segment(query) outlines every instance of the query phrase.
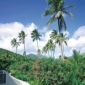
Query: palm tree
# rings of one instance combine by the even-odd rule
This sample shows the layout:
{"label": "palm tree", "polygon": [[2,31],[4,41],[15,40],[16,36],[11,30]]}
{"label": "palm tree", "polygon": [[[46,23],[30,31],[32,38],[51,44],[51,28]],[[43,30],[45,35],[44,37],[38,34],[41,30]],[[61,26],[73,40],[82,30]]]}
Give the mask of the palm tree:
{"label": "palm tree", "polygon": [[37,29],[34,29],[31,34],[31,38],[33,39],[33,43],[36,39],[37,43],[37,49],[38,47],[37,51],[38,53],[39,48],[38,43],[38,39],[39,41],[41,36],[42,36],[38,31]]}
{"label": "palm tree", "polygon": [[[52,40],[51,38],[49,41],[48,39],[48,44],[47,42],[50,52],[51,50],[51,57],[52,55],[52,51],[53,53],[55,48],[55,45]],[[54,57],[54,53],[53,54],[53,58]]]}
{"label": "palm tree", "polygon": [[49,55],[49,44],[48,43],[43,47],[42,52],[44,53],[48,53],[48,57]]}
{"label": "palm tree", "polygon": [[[58,31],[54,29],[50,35],[50,38],[54,41],[54,45],[56,49],[56,40],[58,37]],[[54,52],[55,54],[55,50],[54,48]]]}
{"label": "palm tree", "polygon": [[19,40],[23,45],[24,43],[24,50],[23,55],[26,56],[25,45],[25,39],[27,35],[27,33],[26,35],[24,31],[22,31],[20,32],[18,38],[19,36]]}
{"label": "palm tree", "polygon": [[14,47],[16,47],[16,55],[17,53],[17,49],[20,44],[21,43],[16,41],[18,40],[15,38],[14,37],[11,41],[11,45]]}
{"label": "palm tree", "polygon": [[[51,56],[53,56],[54,57],[54,53],[52,53],[52,52],[54,52],[55,46],[53,42],[51,39],[49,40],[48,41],[47,44],[43,47],[42,51],[43,53],[47,53],[48,52],[48,56],[49,56],[49,52],[51,51]],[[52,55],[53,54],[53,55]]]}
{"label": "palm tree", "polygon": [[41,54],[41,50],[39,48],[37,51],[38,56],[42,55]]}
{"label": "palm tree", "polygon": [[47,49],[45,45],[42,49],[42,53],[47,53]]}
{"label": "palm tree", "polygon": [[61,33],[61,35],[60,33],[57,39],[57,42],[59,45],[61,49],[61,55],[64,62],[64,42],[66,46],[67,44],[68,36],[67,38],[66,34]]}
{"label": "palm tree", "polygon": [[44,11],[43,15],[46,16],[51,15],[52,16],[46,24],[48,27],[49,28],[51,24],[57,20],[58,20],[58,29],[60,33],[64,27],[65,31],[66,29],[66,24],[64,19],[63,14],[71,16],[73,18],[74,18],[73,14],[69,12],[66,11],[66,9],[73,7],[75,6],[72,4],[68,6],[65,6],[64,8],[64,0],[47,0],[48,6],[46,10]]}
{"label": "palm tree", "polygon": [[85,59],[84,55],[80,53],[80,50],[79,52],[74,49],[73,52],[73,53],[72,57],[65,59],[65,61],[66,63],[74,66],[75,64],[75,68],[76,72],[79,72],[79,70],[81,66],[82,65],[84,64],[81,64],[85,62],[81,61]]}
{"label": "palm tree", "polygon": [[57,42],[58,43],[59,43],[60,48],[61,46],[61,55],[64,60],[64,44],[63,46],[64,42],[67,46],[67,44],[66,40],[68,40],[68,37],[66,37],[66,34],[60,33],[59,34],[57,30],[53,30],[51,34],[50,33],[50,37],[53,41],[54,39],[55,47]]}
{"label": "palm tree", "polygon": [[51,33],[50,36],[51,39],[54,40],[55,40],[58,35],[58,31],[54,29]]}

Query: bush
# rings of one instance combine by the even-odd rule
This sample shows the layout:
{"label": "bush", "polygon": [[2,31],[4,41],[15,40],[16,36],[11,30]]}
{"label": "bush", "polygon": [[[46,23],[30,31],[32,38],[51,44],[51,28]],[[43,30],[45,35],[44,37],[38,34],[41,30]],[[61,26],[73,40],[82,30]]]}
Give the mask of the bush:
{"label": "bush", "polygon": [[85,53],[84,55],[79,53],[79,52],[74,51],[74,53],[72,57],[70,58],[65,58],[64,62],[61,62],[63,61],[59,59],[47,58],[35,59],[23,57],[21,55],[21,57],[17,55],[18,56],[11,55],[10,57],[7,53],[5,56],[5,54],[0,56],[0,65],[1,69],[4,69],[10,73],[15,77],[17,78],[28,82],[32,85],[85,85]]}

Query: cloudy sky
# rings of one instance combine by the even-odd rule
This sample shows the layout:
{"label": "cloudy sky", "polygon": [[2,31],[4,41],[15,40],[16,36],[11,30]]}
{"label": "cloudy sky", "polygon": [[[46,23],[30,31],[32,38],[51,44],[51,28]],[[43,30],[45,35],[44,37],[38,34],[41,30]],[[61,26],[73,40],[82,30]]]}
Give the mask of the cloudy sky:
{"label": "cloudy sky", "polygon": [[[26,38],[26,50],[27,54],[32,53],[36,53],[37,48],[36,43],[37,42],[32,42],[31,35],[30,35],[33,29],[38,29],[39,31],[42,35],[41,41],[39,41],[39,46],[41,50],[44,45],[45,45],[49,38],[49,34],[51,33],[52,29],[58,29],[57,22],[53,23],[48,31],[46,31],[45,23],[47,22],[50,17],[46,17],[42,16],[42,14],[46,8],[47,7],[47,3],[46,0],[0,0],[0,48],[8,49],[9,50],[15,52],[15,48],[12,48],[12,47],[10,43],[11,39],[16,38],[21,30],[25,31],[26,35],[27,33],[28,35]],[[85,52],[85,10],[84,12],[85,6],[85,0],[65,0],[65,5],[74,4],[75,4],[75,8],[72,8],[68,10],[74,14],[75,18],[74,20],[67,16],[64,17],[67,25],[67,31],[69,39],[67,43],[68,43],[68,46],[65,46],[65,52],[64,54],[68,56],[72,55],[72,49],[76,49],[80,51],[81,52]],[[56,53],[55,55],[57,58],[59,54],[60,56],[60,49],[57,45],[56,49]],[[21,44],[18,49],[18,53],[22,54],[23,50],[23,45]]]}

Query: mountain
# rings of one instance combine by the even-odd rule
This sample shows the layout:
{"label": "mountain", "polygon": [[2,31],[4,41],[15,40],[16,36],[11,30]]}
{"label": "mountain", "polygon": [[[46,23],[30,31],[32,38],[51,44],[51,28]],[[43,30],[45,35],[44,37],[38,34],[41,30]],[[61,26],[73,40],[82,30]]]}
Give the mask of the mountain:
{"label": "mountain", "polygon": [[38,58],[38,56],[34,54],[31,53],[29,54],[25,57],[30,58],[34,58],[34,59]]}
{"label": "mountain", "polygon": [[[37,58],[39,57],[35,54],[29,53],[31,54],[29,54],[25,57],[30,58],[38,59]],[[40,55],[40,58],[46,58],[48,56]]]}

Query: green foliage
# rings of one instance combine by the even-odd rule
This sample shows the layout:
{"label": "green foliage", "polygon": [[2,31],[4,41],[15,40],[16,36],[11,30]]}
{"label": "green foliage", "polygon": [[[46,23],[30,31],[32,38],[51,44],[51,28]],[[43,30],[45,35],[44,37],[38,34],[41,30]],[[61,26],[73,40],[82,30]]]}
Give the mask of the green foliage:
{"label": "green foliage", "polygon": [[73,14],[67,11],[67,9],[72,8],[75,6],[72,4],[68,6],[63,5],[65,4],[64,1],[65,0],[47,0],[47,4],[48,4],[46,9],[43,13],[44,16],[49,16],[50,14],[51,17],[47,22],[46,24],[48,28],[49,28],[52,23],[58,20],[58,29],[60,33],[64,28],[66,31],[67,25],[66,27],[66,23],[64,19],[63,14],[71,16],[73,18],[74,18]]}
{"label": "green foliage", "polygon": [[31,84],[29,85],[48,85],[44,82],[42,82],[38,80],[36,80],[28,82]]}
{"label": "green foliage", "polygon": [[0,68],[5,70],[9,72],[13,76],[17,78],[28,82],[32,85],[85,85],[85,54],[80,54],[79,52],[75,51],[74,52],[73,56],[70,58],[65,58],[65,61],[63,62],[62,63],[61,59],[47,58],[39,58],[41,59],[35,58],[37,59],[31,58],[27,58],[23,56],[19,55],[16,56],[15,54],[9,51],[2,49],[0,49]]}

